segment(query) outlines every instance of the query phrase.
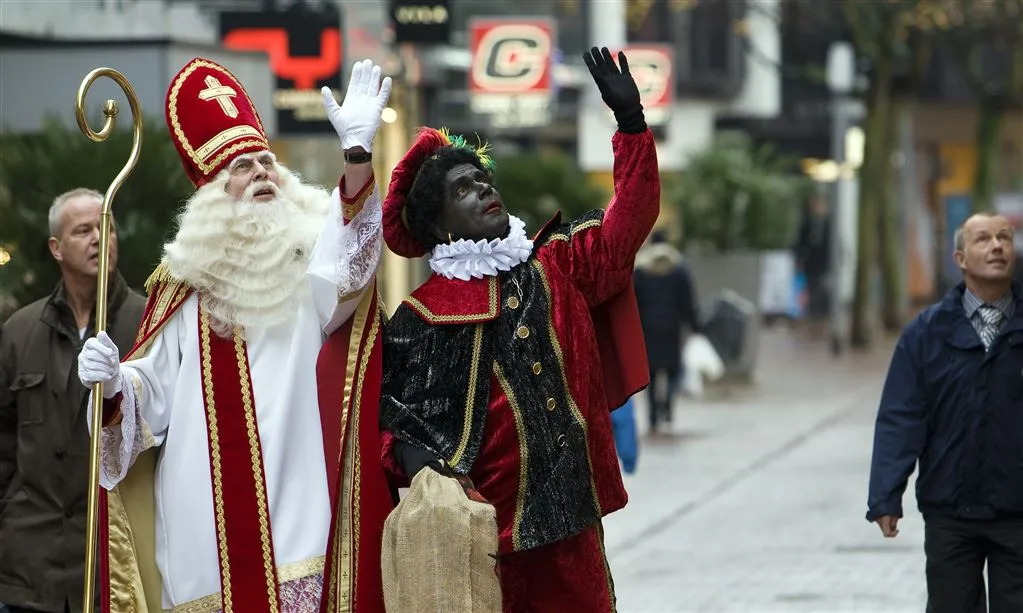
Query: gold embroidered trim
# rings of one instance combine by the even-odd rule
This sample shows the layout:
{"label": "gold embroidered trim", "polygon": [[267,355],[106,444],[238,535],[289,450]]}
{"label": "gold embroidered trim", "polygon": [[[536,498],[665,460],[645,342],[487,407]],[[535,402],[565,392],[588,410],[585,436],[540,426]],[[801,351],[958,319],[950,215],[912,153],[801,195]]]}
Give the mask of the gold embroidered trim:
{"label": "gold embroidered trim", "polygon": [[362,296],[364,292],[359,290],[347,294],[343,294],[339,288],[338,293],[338,304],[340,305],[351,301]]}
{"label": "gold embroidered trim", "polygon": [[325,556],[318,556],[310,559],[283,565],[277,570],[278,582],[285,583],[323,573],[325,561]]}
{"label": "gold embroidered trim", "polygon": [[596,526],[598,542],[601,554],[606,585],[608,590],[609,600],[612,606],[612,613],[617,613],[616,605],[616,601],[613,581],[606,554],[604,539],[604,531],[602,521],[598,520]]}
{"label": "gold embroidered trim", "polygon": [[517,551],[521,549],[521,535],[520,530],[524,511],[525,495],[527,483],[528,457],[528,449],[526,445],[526,433],[524,427],[523,417],[513,390],[506,378],[499,364],[495,360],[494,365],[494,373],[508,401],[514,417],[519,447],[520,458],[519,479],[512,533],[513,549]]}
{"label": "gold embroidered trim", "polygon": [[[233,597],[231,589],[230,569],[226,536],[226,521],[224,512],[223,481],[217,419],[213,389],[212,366],[210,351],[210,338],[209,315],[200,307],[200,333],[202,372],[205,391],[214,494],[214,504],[222,582],[224,612],[227,613],[233,610]],[[190,609],[186,613],[193,613]]]}
{"label": "gold embroidered trim", "polygon": [[[151,428],[143,421],[136,425],[142,427],[142,435],[144,443],[143,449],[150,449],[157,446],[155,437],[152,432]],[[139,376],[132,374],[132,385],[135,392],[137,405],[142,407],[145,403],[144,392],[144,388],[141,380]]]}
{"label": "gold embroidered trim", "polygon": [[[343,451],[341,459],[342,484],[337,505],[339,509],[358,508],[346,504],[351,496],[357,505],[359,495],[357,475],[358,468],[358,414],[361,407],[362,385],[373,345],[379,330],[379,321],[376,311],[371,311],[370,306],[377,291],[375,277],[355,313],[351,332],[346,370],[341,422],[343,431],[339,433]],[[351,610],[351,586],[357,575],[358,519],[347,513],[339,516],[332,536],[334,544],[331,576],[324,578],[328,613],[344,613]],[[369,317],[373,318],[367,342],[362,343],[366,324]],[[360,346],[364,348],[362,360],[356,364]],[[348,423],[350,414],[352,419],[351,428]],[[355,528],[349,528],[349,519]]]}
{"label": "gold embroidered trim", "polygon": [[346,203],[342,197],[341,202],[344,219],[351,220],[362,211],[366,202],[372,194],[374,190],[370,184],[367,184],[364,188],[362,195],[359,196],[357,200],[351,203]]}
{"label": "gold embroidered trim", "polygon": [[[222,76],[229,79],[237,86],[237,90],[241,92],[252,109],[256,109],[244,88],[231,73],[221,66],[205,60],[196,60],[183,70],[174,82],[168,97],[168,114],[173,132],[184,151],[203,174],[207,175],[228,157],[243,148],[254,145],[269,149],[268,143],[261,137],[257,140],[250,140],[237,143],[224,151],[211,161],[207,163],[198,155],[189,142],[181,126],[177,111],[178,95],[181,88],[189,76],[200,68],[205,67],[220,72]],[[257,113],[255,117],[260,135],[265,132]]]}
{"label": "gold embroidered trim", "polygon": [[212,594],[183,604],[170,610],[171,613],[213,613],[221,609],[221,594]]}
{"label": "gold embroidered trim", "polygon": [[[359,474],[361,474],[361,449],[359,445],[359,434],[361,407],[361,400],[366,373],[374,344],[379,333],[379,318],[376,311],[366,313],[372,320],[370,331],[365,340],[362,361],[359,368],[358,384],[347,437],[350,443],[346,455],[346,468],[350,468],[345,478],[351,501],[346,508],[359,510],[361,494]],[[353,585],[358,576],[359,568],[360,517],[358,513],[351,513],[351,533],[342,543],[343,547],[350,548],[350,565],[349,580]],[[337,613],[348,613],[356,608],[354,589],[351,589],[346,599],[340,602]]]}
{"label": "gold embroidered trim", "polygon": [[479,375],[479,366],[484,328],[482,324],[477,324],[474,334],[472,355],[463,421],[463,426],[461,438],[454,454],[450,460],[451,466],[457,466],[461,460],[469,442],[473,411],[475,404],[476,383]]}
{"label": "gold embroidered trim", "polygon": [[[205,310],[200,308],[200,335],[203,377],[205,389],[211,461],[214,485],[214,501],[223,592],[223,613],[233,613],[233,597],[231,587],[231,576],[226,537],[223,492],[223,477],[213,385],[210,340],[209,317]],[[260,447],[256,430],[255,416],[244,342],[240,331],[235,330],[234,343],[240,379],[240,389],[242,396],[242,405],[249,441],[258,507],[262,551],[271,613],[277,613],[277,587],[270,538],[267,499],[263,481]]]}
{"label": "gold embroidered trim", "polygon": [[497,277],[488,277],[488,309],[485,313],[446,315],[438,315],[434,313],[424,304],[412,295],[406,298],[405,302],[430,323],[471,323],[490,320],[497,316],[499,306],[498,301],[498,290]]}
{"label": "gold embroidered trim", "polygon": [[579,224],[571,229],[570,234],[560,233],[551,234],[548,238],[546,242],[551,242],[557,240],[568,241],[570,237],[580,232],[593,227],[598,227],[602,225],[602,219],[594,219]]}
{"label": "gold embroidered trim", "polygon": [[590,475],[591,491],[598,516],[603,515],[593,476],[593,470],[590,455],[588,436],[588,425],[577,405],[570,388],[565,366],[563,352],[555,330],[553,319],[553,309],[550,284],[543,266],[538,259],[533,259],[529,262],[537,272],[542,282],[547,303],[548,321],[548,332],[551,344],[555,354],[563,383],[565,396],[569,405],[570,411],[574,419],[581,427],[584,435],[585,451]]}
{"label": "gold embroidered trim", "polygon": [[143,396],[144,390],[140,377],[133,373],[131,376],[131,382],[136,398],[137,404],[141,406],[145,404],[145,400]]}
{"label": "gold embroidered trim", "polygon": [[138,613],[146,611],[146,602],[132,528],[122,497],[121,487],[116,487],[108,493],[107,501],[108,523],[109,568],[110,572],[109,582],[110,611],[120,613]]}
{"label": "gold embroidered trim", "polygon": [[159,292],[159,296],[151,314],[145,319],[137,335],[135,348],[122,359],[129,360],[139,355],[145,355],[159,334],[159,332],[169,321],[167,314],[170,309],[179,307],[191,290],[187,285],[174,281],[164,283],[157,283],[155,290]]}
{"label": "gold embroidered trim", "polygon": [[252,126],[246,124],[232,127],[222,131],[209,140],[196,150],[196,155],[204,160],[214,153],[220,147],[229,142],[240,138],[251,137],[261,139],[259,132]]}
{"label": "gold embroidered trim", "polygon": [[[256,418],[253,403],[251,385],[248,368],[245,344],[240,331],[236,329],[234,337],[237,364],[240,378],[243,410],[249,442],[253,474],[257,499],[260,529],[260,536],[264,565],[267,594],[271,613],[277,613],[277,585],[275,581],[275,569],[270,532],[269,513],[267,503],[267,496],[264,487],[261,452],[256,425]],[[230,613],[225,606],[225,613]]]}
{"label": "gold embroidered trim", "polygon": [[[323,573],[325,557],[319,556],[310,559],[281,566],[277,571],[278,581],[282,584]],[[215,593],[178,605],[165,613],[213,613],[221,609],[221,594]]]}
{"label": "gold embroidered trim", "polygon": [[144,287],[147,293],[150,293],[155,285],[159,283],[167,283],[176,281],[169,272],[169,268],[165,262],[161,262],[154,270],[145,282]]}

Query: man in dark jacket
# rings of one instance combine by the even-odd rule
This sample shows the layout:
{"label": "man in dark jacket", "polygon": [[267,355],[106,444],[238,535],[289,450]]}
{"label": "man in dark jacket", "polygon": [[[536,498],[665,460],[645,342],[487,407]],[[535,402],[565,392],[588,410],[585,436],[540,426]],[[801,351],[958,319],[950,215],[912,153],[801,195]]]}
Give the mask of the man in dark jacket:
{"label": "man in dark jacket", "polygon": [[[57,197],[50,211],[50,249],[61,270],[62,278],[50,296],[18,310],[5,322],[0,340],[0,603],[6,603],[12,613],[35,611],[59,613],[82,610],[89,457],[89,436],[86,422],[88,390],[78,381],[76,359],[86,338],[93,336],[102,195],[92,190],[77,189]],[[132,346],[146,301],[130,290],[116,269],[117,253],[116,233],[110,232],[110,282],[108,288],[108,334],[121,346]]]}
{"label": "man in dark jacket", "polygon": [[924,518],[928,613],[974,613],[987,611],[983,570],[987,563],[991,613],[1017,613],[1023,610],[1023,286],[1012,282],[1014,256],[1012,227],[1004,217],[980,213],[969,218],[955,233],[955,257],[965,280],[907,326],[896,347],[877,416],[870,478],[867,519],[877,523],[885,537],[895,537],[902,512],[902,496],[915,464],[919,462],[916,498]]}
{"label": "man in dark jacket", "polygon": [[633,279],[647,351],[651,380],[649,391],[650,403],[650,432],[656,431],[659,423],[670,423],[672,402],[677,385],[682,375],[682,351],[684,347],[684,333],[698,331],[696,297],[688,270],[683,263],[681,253],[667,241],[663,231],[655,230],[651,235],[649,244],[638,252]]}

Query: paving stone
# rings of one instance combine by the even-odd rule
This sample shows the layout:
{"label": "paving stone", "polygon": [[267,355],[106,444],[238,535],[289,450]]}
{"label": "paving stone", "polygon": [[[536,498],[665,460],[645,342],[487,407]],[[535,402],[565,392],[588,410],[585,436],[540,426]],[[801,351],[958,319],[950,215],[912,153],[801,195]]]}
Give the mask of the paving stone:
{"label": "paving stone", "polygon": [[[925,603],[923,531],[910,484],[904,503],[907,511],[897,539],[883,539],[877,527],[864,521],[874,416],[891,349],[884,347],[869,353],[830,358],[823,348],[801,345],[785,334],[769,331],[762,342],[760,375],[756,384],[720,401],[683,400],[677,405],[670,435],[642,435],[638,473],[625,476],[630,497],[629,506],[605,519],[605,539],[621,613],[852,613],[920,613]],[[637,397],[637,419],[645,431],[645,400]]]}

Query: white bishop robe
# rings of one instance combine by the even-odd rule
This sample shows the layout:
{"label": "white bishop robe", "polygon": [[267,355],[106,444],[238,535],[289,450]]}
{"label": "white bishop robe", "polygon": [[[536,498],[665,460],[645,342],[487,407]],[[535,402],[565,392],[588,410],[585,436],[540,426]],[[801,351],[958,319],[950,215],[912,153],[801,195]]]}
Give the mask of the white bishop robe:
{"label": "white bishop robe", "polygon": [[[292,320],[273,329],[253,329],[245,333],[268,498],[272,538],[285,613],[302,611],[318,600],[331,516],[315,372],[317,355],[327,335],[341,326],[353,313],[360,300],[338,301],[339,296],[365,290],[379,263],[382,242],[380,198],[375,186],[359,214],[346,225],[343,221],[338,189],[331,196],[332,202],[309,262],[306,290]],[[221,586],[212,489],[206,413],[201,387],[197,296],[194,292],[169,320],[144,357],[122,363],[122,423],[102,429],[101,485],[109,490],[115,487],[141,452],[156,445],[160,447],[155,476],[156,559],[162,577],[164,610],[219,611]]]}

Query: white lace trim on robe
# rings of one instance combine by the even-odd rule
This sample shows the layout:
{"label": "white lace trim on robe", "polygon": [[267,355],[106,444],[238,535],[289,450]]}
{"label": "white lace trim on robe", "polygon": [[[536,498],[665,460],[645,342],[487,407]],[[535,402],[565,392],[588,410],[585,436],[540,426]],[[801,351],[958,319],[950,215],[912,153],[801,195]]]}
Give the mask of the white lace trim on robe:
{"label": "white lace trim on robe", "polygon": [[331,203],[325,227],[315,246],[308,272],[312,284],[318,312],[325,316],[323,331],[326,336],[338,329],[351,315],[358,304],[357,299],[372,281],[381,258],[383,242],[382,227],[382,205],[378,189],[374,184],[361,209],[346,225],[344,221],[340,190],[336,187],[331,195]]}
{"label": "white lace trim on robe", "polygon": [[[155,446],[155,438],[146,426],[141,414],[141,403],[142,391],[141,382],[134,376],[122,369],[121,374],[121,400],[119,408],[121,415],[121,422],[117,425],[103,427],[101,431],[101,457],[99,481],[101,487],[111,491],[124,478],[137,457],[143,452]],[[87,419],[91,430],[91,409]]]}
{"label": "white lace trim on robe", "polygon": [[380,260],[383,242],[382,225],[382,207],[380,199],[374,192],[366,198],[362,209],[345,225],[343,215],[337,215],[336,222],[340,226],[341,256],[337,262],[337,272],[339,295],[343,297],[359,291],[366,287],[376,270]]}

